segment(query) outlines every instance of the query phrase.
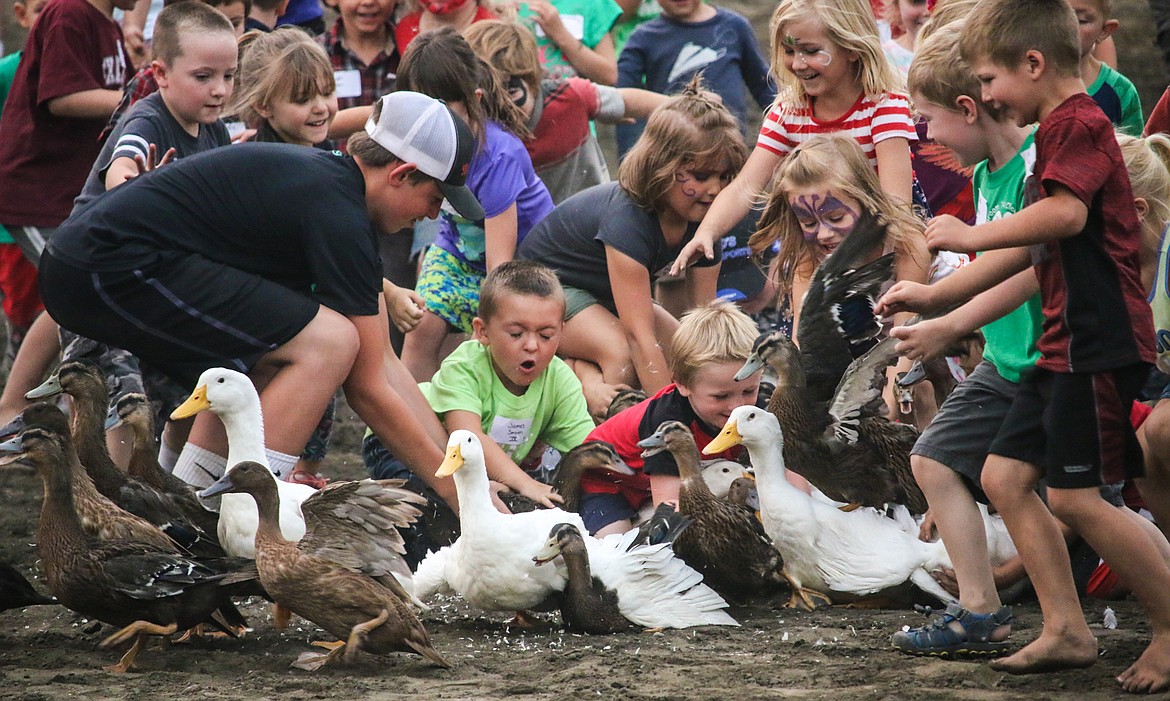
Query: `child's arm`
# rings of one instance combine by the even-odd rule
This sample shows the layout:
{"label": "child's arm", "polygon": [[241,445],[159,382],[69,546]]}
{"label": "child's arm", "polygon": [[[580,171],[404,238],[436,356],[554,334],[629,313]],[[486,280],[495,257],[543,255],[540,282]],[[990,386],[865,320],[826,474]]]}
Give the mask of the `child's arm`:
{"label": "child's arm", "polygon": [[685,245],[672,265],[669,274],[677,277],[695,256],[703,255],[709,260],[714,258],[714,243],[734,227],[749,211],[755,198],[768,186],[775,169],[781,162],[782,156],[760,146],[756,146],[737,176],[715,199],[691,241]]}
{"label": "child's arm", "polygon": [[770,68],[760,48],[757,40],[749,24],[745,23],[741,27],[742,60],[740,64],[743,80],[753,98],[762,110],[767,110],[775,99],[776,87],[770,77]]}
{"label": "child's arm", "polygon": [[174,160],[176,149],[172,147],[168,149],[161,159],[158,157],[156,144],[150,143],[146,158],[136,154],[133,158],[126,156],[122,156],[114,159],[107,169],[105,179],[105,186],[108,191],[135,177],[167,164]]}
{"label": "child's arm", "polygon": [[960,252],[974,250],[985,251],[1044,243],[1074,236],[1084,229],[1088,214],[1088,206],[1070,190],[1057,182],[1047,181],[1046,186],[1047,196],[1015,213],[977,226],[969,226],[949,214],[933,218],[926,229],[927,245],[933,250],[946,250]]}
{"label": "child's arm", "polygon": [[122,98],[122,92],[118,90],[110,90],[99,88],[94,88],[51,99],[47,103],[46,107],[53,116],[60,117],[86,119],[109,119],[119,104]]}
{"label": "child's arm", "polygon": [[366,123],[372,113],[372,106],[368,105],[348,108],[338,111],[328,131],[328,139],[346,139],[352,134],[364,129]]}
{"label": "child's arm", "polygon": [[343,384],[348,403],[394,455],[403,461],[409,469],[439,494],[450,507],[458,513],[458,502],[453,480],[436,478],[434,474],[443,457],[446,433],[410,374],[390,348],[388,333],[388,322],[383,299],[378,315],[348,317],[358,331],[359,350],[349,375]]}
{"label": "child's arm", "polygon": [[669,96],[638,88],[618,88],[625,106],[624,117],[634,119],[645,119],[660,105],[669,99]]}
{"label": "child's arm", "polygon": [[459,429],[467,430],[475,434],[481,441],[489,479],[499,482],[548,508],[552,508],[563,502],[562,497],[554,492],[550,485],[546,485],[532,478],[511,459],[493,439],[482,432],[482,417],[470,411],[455,410],[444,413],[443,424],[449,432]]}
{"label": "child's arm", "polygon": [[680,477],[676,475],[650,475],[651,493],[653,505],[656,507],[663,503],[669,503],[677,509],[679,497]]}
{"label": "child's arm", "polygon": [[984,253],[967,265],[933,285],[928,285],[907,281],[896,283],[875,305],[874,313],[879,316],[887,316],[907,312],[933,314],[952,306],[966,302],[979,293],[1028,268],[1032,264],[1027,248],[1014,248]]}
{"label": "child's arm", "polygon": [[721,265],[697,267],[688,268],[685,281],[689,308],[695,308],[706,304],[714,300],[718,290],[718,278]]}
{"label": "child's arm", "polygon": [[880,141],[874,145],[879,180],[884,191],[907,204],[912,203],[912,193],[913,173],[908,139],[899,137],[894,137]]}
{"label": "child's arm", "polygon": [[894,349],[900,354],[912,360],[929,359],[940,356],[964,336],[1014,310],[1033,296],[1040,289],[1033,270],[1024,270],[1005,281],[978,295],[962,306],[943,316],[922,321],[914,326],[899,326],[891,329],[890,335],[901,340]]}
{"label": "child's arm", "polygon": [[514,201],[511,206],[498,215],[485,219],[484,223],[485,233],[485,251],[486,267],[489,272],[502,263],[512,260],[515,254],[518,234],[517,206]]}
{"label": "child's arm", "polygon": [[670,373],[656,335],[650,274],[646,267],[608,244],[606,248],[607,267],[617,313],[627,339],[638,378],[643,390],[650,396],[656,393],[670,382]]}

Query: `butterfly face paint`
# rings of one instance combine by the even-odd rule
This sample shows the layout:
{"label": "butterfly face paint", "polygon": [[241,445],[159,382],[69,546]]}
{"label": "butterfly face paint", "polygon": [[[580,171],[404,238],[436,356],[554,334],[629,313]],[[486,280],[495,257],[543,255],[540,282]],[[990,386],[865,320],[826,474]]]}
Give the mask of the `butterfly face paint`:
{"label": "butterfly face paint", "polygon": [[529,97],[529,89],[525,82],[518,76],[512,75],[509,79],[507,85],[507,91],[510,99],[518,108],[523,108]]}
{"label": "butterfly face paint", "polygon": [[831,65],[833,58],[832,54],[826,49],[801,41],[801,39],[790,34],[786,34],[783,40],[785,54],[790,57],[793,64],[801,62],[807,66],[818,69],[822,69]]}
{"label": "butterfly face paint", "polygon": [[829,192],[819,192],[810,188],[803,192],[793,192],[789,199],[789,205],[799,224],[803,235],[806,241],[819,247],[824,255],[830,254],[852,231],[859,216],[860,206],[850,198],[840,198]]}

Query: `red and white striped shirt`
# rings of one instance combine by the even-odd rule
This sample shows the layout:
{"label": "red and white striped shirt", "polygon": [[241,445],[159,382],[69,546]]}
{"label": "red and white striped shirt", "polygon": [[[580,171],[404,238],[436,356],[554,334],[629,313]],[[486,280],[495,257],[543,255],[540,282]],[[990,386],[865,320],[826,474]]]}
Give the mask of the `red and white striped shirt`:
{"label": "red and white striped shirt", "polygon": [[819,120],[813,116],[811,104],[794,109],[772,106],[765,116],[756,145],[784,157],[801,143],[818,134],[845,132],[859,143],[873,168],[877,168],[875,144],[890,138],[904,138],[910,141],[918,141],[908,97],[902,93],[888,92],[876,101],[865,95],[860,96],[851,109],[839,118],[831,121]]}

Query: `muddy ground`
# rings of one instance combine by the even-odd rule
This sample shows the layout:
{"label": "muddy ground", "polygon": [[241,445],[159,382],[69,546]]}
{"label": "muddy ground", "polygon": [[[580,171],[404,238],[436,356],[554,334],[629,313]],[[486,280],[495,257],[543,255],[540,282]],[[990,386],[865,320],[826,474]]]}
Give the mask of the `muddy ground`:
{"label": "muddy ground", "polygon": [[[564,632],[556,615],[545,616],[543,626],[529,630],[506,630],[503,615],[486,615],[446,598],[422,617],[437,647],[455,666],[449,671],[437,669],[415,656],[363,657],[356,666],[308,673],[288,666],[313,640],[327,640],[327,634],[300,618],[285,632],[276,631],[264,601],[244,607],[255,629],[240,640],[216,640],[164,647],[158,642],[142,653],[138,670],[118,676],[102,669],[117,661],[117,652],[98,649],[98,643],[113,631],[58,607],[40,607],[0,613],[0,698],[41,699],[315,699],[402,698],[409,694],[428,699],[521,698],[544,699],[575,698],[668,699],[764,698],[980,699],[1055,698],[1102,699],[1119,695],[1113,678],[1141,652],[1149,631],[1134,602],[1113,603],[1120,624],[1115,631],[1100,628],[1105,603],[1088,600],[1084,611],[1100,637],[1101,659],[1093,669],[1021,679],[995,672],[984,663],[925,660],[901,655],[889,648],[889,635],[904,624],[924,621],[914,611],[838,609],[809,614],[781,609],[782,600],[753,602],[731,609],[742,628],[712,628],[605,636],[581,636]],[[38,478],[21,468],[0,469],[0,557],[14,564],[45,592],[34,546],[41,491]],[[336,478],[361,477],[357,419],[344,407],[327,471]],[[1038,608],[1033,603],[1016,606],[1015,640],[1026,641],[1039,632]]]}

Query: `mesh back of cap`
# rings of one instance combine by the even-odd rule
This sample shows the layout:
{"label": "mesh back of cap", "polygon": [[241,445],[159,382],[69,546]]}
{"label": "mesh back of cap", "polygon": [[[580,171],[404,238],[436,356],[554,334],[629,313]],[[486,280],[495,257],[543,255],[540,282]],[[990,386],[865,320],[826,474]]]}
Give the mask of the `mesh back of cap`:
{"label": "mesh back of cap", "polygon": [[455,157],[456,145],[456,136],[454,126],[446,114],[446,107],[441,103],[433,102],[417,116],[407,133],[403,135],[404,150],[412,153],[397,153],[398,157],[415,162],[421,172],[444,181],[449,175]]}

